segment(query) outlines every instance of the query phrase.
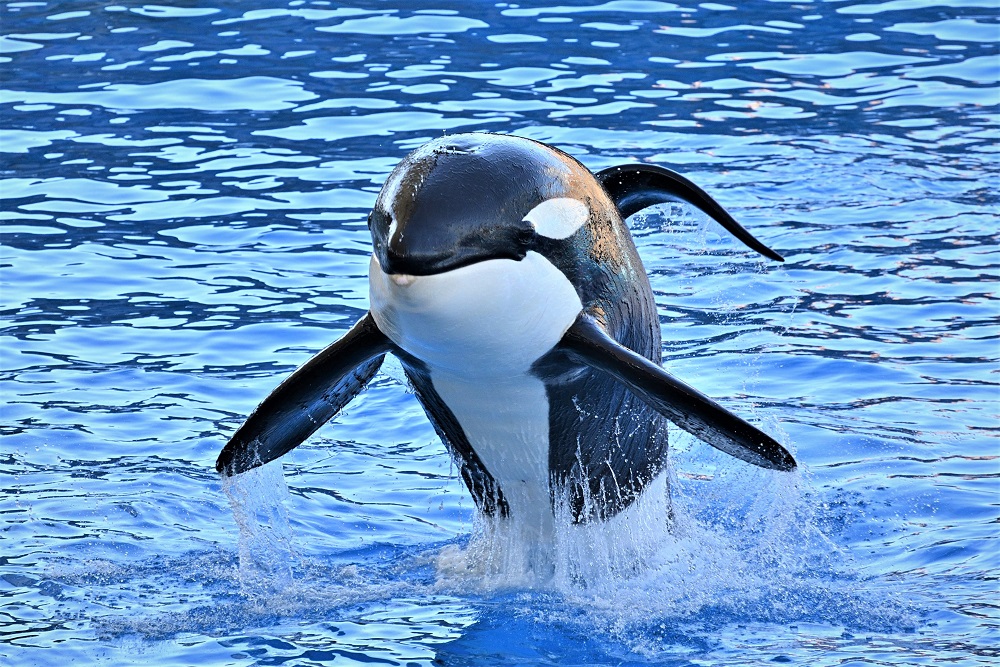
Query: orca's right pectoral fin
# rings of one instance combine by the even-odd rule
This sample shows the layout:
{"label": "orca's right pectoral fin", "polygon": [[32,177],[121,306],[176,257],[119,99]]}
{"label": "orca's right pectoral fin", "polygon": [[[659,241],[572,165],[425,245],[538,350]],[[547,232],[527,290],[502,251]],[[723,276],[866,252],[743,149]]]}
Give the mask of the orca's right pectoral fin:
{"label": "orca's right pectoral fin", "polygon": [[217,471],[227,476],[238,474],[272,461],[300,444],[339,411],[364,388],[380,367],[386,352],[392,349],[392,343],[378,328],[370,313],[366,313],[344,336],[314,356],[279,385],[258,407],[236,432],[220,453],[216,465]]}
{"label": "orca's right pectoral fin", "polygon": [[609,374],[622,383],[651,407],[668,419],[701,440],[726,453],[757,466],[774,470],[789,471],[797,467],[794,458],[784,447],[771,437],[688,385],[673,377],[658,365],[618,343],[588,313],[582,313],[564,335],[556,349],[566,352],[591,367]]}

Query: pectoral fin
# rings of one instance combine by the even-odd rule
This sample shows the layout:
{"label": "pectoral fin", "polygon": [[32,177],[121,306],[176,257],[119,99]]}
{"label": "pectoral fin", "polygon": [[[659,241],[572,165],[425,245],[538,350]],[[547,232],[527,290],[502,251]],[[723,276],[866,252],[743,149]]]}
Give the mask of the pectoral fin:
{"label": "pectoral fin", "polygon": [[647,207],[660,203],[680,200],[695,206],[710,216],[748,247],[773,260],[784,261],[781,255],[766,246],[743,227],[717,202],[701,188],[685,177],[671,170],[654,165],[630,164],[608,168],[597,173],[596,177],[615,203],[623,219]]}
{"label": "pectoral fin", "polygon": [[301,443],[338,412],[364,388],[380,367],[385,354],[392,346],[390,341],[377,327],[370,313],[366,313],[344,336],[314,356],[279,385],[256,409],[222,450],[216,464],[217,471],[228,476],[238,474],[278,458]]}
{"label": "pectoral fin", "polygon": [[590,315],[583,312],[564,335],[557,348],[569,353],[587,365],[609,374],[624,384],[656,411],[701,440],[737,458],[760,467],[784,471],[790,471],[796,467],[796,462],[790,453],[772,438],[688,385],[673,377],[658,365],[626,348],[611,338]]}

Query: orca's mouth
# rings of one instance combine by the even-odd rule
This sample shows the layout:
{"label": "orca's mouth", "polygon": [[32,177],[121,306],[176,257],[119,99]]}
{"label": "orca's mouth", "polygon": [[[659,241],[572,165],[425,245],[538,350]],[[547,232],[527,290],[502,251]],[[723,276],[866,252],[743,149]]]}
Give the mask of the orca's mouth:
{"label": "orca's mouth", "polygon": [[436,243],[427,243],[424,237],[410,243],[405,234],[396,234],[385,243],[376,243],[374,253],[383,271],[388,275],[415,276],[436,275],[485,261],[499,259],[522,260],[530,250],[535,249],[535,231],[526,225],[506,228],[487,230],[455,240],[438,238]]}
{"label": "orca's mouth", "polygon": [[499,259],[522,260],[527,252],[488,253],[476,252],[449,255],[441,257],[414,256],[410,255],[401,257],[376,252],[375,254],[384,273],[388,274],[395,283],[402,286],[413,281],[416,277],[438,275],[485,261]]}

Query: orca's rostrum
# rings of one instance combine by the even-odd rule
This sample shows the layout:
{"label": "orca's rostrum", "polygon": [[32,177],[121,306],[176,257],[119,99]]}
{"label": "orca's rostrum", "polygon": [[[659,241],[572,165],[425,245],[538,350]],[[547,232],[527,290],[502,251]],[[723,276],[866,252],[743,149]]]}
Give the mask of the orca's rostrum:
{"label": "orca's rostrum", "polygon": [[638,164],[609,168],[594,175],[571,156],[544,144],[515,136],[476,133],[441,137],[405,157],[385,182],[369,219],[374,250],[370,262],[370,310],[346,334],[300,367],[263,401],[222,450],[215,467],[225,475],[237,474],[276,459],[302,442],[361,391],[378,370],[387,352],[396,356],[433,425],[457,463],[461,477],[483,513],[525,517],[551,516],[552,507],[565,502],[575,521],[610,518],[631,504],[666,465],[667,419],[716,448],[756,466],[789,472],[797,465],[788,451],[772,438],[661,368],[661,333],[653,293],[624,218],[650,205],[679,199],[699,207],[755,251],[780,262],[782,257],[758,241],[702,190],[681,175],[659,167]]}

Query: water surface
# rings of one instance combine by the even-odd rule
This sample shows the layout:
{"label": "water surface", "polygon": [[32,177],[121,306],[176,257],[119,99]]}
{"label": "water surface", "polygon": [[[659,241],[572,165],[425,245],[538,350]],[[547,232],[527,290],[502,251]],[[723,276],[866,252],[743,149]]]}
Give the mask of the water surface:
{"label": "water surface", "polygon": [[[668,665],[993,663],[998,657],[998,414],[997,13],[993,0],[695,3],[614,0],[573,4],[310,2],[126,5],[62,2],[6,2],[0,15],[2,204],[2,427],[0,529],[0,657],[11,664],[425,664]],[[662,164],[695,179],[787,262],[762,261],[686,206],[664,206],[629,221],[657,294],[667,368],[778,436],[803,464],[801,475],[783,476],[748,468],[677,432],[672,449],[673,527],[663,520],[662,494],[653,494],[627,531],[565,531],[559,539],[560,578],[546,584],[521,578],[501,559],[503,535],[475,519],[473,503],[396,367],[388,367],[347,411],[276,465],[225,490],[212,467],[219,448],[257,403],[291,370],[345,331],[367,308],[368,211],[384,178],[402,156],[431,137],[471,130],[511,133],[553,143],[596,170],[634,160]]]}

